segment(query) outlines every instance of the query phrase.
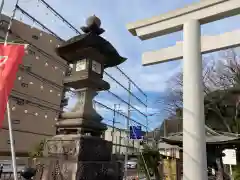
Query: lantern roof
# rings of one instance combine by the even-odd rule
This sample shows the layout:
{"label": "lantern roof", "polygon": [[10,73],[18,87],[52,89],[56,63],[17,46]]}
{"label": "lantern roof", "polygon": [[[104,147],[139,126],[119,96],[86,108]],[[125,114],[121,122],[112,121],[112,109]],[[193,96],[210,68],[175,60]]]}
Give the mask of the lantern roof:
{"label": "lantern roof", "polygon": [[121,56],[120,56],[116,49],[114,48],[112,44],[102,37],[100,35],[105,31],[101,28],[100,27],[101,23],[100,19],[95,16],[92,16],[88,18],[86,22],[87,26],[81,28],[84,33],[76,36],[70,39],[65,42],[59,47],[56,50],[57,54],[61,57],[66,60],[70,63],[73,63],[81,59],[88,58],[92,59],[97,61],[99,58],[102,62],[103,60],[104,68],[106,68],[116,66],[122,63],[127,59]]}

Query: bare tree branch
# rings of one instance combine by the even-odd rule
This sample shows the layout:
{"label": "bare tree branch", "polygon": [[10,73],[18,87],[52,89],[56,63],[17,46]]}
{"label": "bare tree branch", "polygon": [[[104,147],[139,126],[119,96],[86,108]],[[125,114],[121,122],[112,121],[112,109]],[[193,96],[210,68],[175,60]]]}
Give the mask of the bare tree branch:
{"label": "bare tree branch", "polygon": [[[225,90],[240,84],[240,59],[234,49],[230,49],[228,50],[222,51],[217,54],[217,56],[210,55],[203,59],[203,81],[204,93],[206,97],[211,93],[217,90]],[[182,107],[183,97],[183,93],[182,89],[183,85],[183,76],[182,71],[174,75],[167,83],[168,88],[163,96],[159,97],[158,103],[169,113],[169,115],[175,114],[177,109]],[[230,132],[234,131],[230,126],[228,121],[221,112],[221,111],[218,107],[210,106],[211,110],[217,114],[229,133]],[[240,104],[238,100],[235,105],[236,113],[232,116],[232,120],[234,120],[236,127],[240,123],[238,117],[239,119],[239,108]]]}

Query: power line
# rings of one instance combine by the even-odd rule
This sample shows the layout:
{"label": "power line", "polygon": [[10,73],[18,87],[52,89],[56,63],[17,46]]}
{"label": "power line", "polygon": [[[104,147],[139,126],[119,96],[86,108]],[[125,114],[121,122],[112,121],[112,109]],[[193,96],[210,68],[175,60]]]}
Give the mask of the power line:
{"label": "power line", "polygon": [[125,90],[129,92],[131,95],[132,96],[135,98],[142,104],[146,107],[147,105],[143,102],[142,101],[141,99],[140,99],[130,91],[118,81],[114,78],[108,73],[106,71],[103,73],[107,75],[107,77],[108,77],[118,84],[119,85]]}
{"label": "power line", "polygon": [[51,30],[45,26],[40,22],[32,16],[29,14],[18,5],[16,5],[16,7],[20,12],[21,10],[21,13],[25,15],[29,18],[34,22],[35,22],[39,25],[44,29],[46,30],[54,36],[56,36],[54,37],[58,39],[62,41],[64,40],[62,39],[56,34]]}
{"label": "power line", "polygon": [[60,89],[62,89],[65,87],[63,86],[62,86],[51,81],[42,77],[37,74],[32,72],[32,71],[27,69],[25,66],[22,65],[18,66],[26,72],[26,73],[39,80],[42,82],[47,82],[49,84],[54,86],[55,89],[56,87]]}
{"label": "power line", "polygon": [[[114,110],[108,106],[103,104],[104,103],[97,102],[99,101],[94,100],[95,103],[98,104],[103,107],[112,111]],[[146,126],[136,120],[135,120],[131,118],[128,119],[131,120],[131,121],[136,123],[137,124],[142,126],[146,128]],[[128,116],[123,113],[119,111],[116,111],[116,113],[126,118],[128,118]]]}
{"label": "power line", "polygon": [[128,105],[133,109],[145,117],[147,117],[147,115],[136,108],[124,100],[114,93],[109,90],[106,91],[108,92],[115,97],[124,103]]}
{"label": "power line", "polygon": [[[63,17],[52,7],[45,1],[43,0],[38,0],[42,3],[49,9],[59,18],[65,23],[73,30],[78,34],[81,34],[81,32],[79,31],[70,23]],[[147,99],[147,96],[139,86],[133,81],[131,79],[127,74],[126,76],[126,72],[125,74],[117,65],[115,68],[129,80]]]}
{"label": "power line", "polygon": [[119,70],[132,84],[146,97],[148,96],[143,92],[141,88],[140,88],[131,80],[129,76],[124,73],[118,66],[114,67]]}
{"label": "power line", "polygon": [[57,16],[65,23],[78,34],[81,34],[80,31],[79,31],[71,24],[63,17],[54,9],[45,1],[43,0],[38,0],[42,3],[49,9]]}
{"label": "power line", "polygon": [[[17,4],[16,8],[21,11],[24,15],[28,16],[32,21],[37,23],[38,24],[44,29],[46,30],[51,34],[61,41],[63,41],[58,35],[51,30],[45,26],[40,22],[25,11],[18,5]],[[145,96],[147,97],[145,93],[128,77],[119,67],[114,67],[118,70],[126,77],[129,81],[130,82]],[[108,91],[109,93],[126,104],[128,104],[128,103],[117,95],[112,92]],[[136,110],[138,112],[144,116],[147,117],[147,115],[137,109],[131,105],[130,105],[132,109]],[[111,76],[111,79],[114,79],[115,83],[117,81],[119,85],[120,84],[122,83],[119,83],[116,79]],[[128,93],[132,96],[133,94],[132,92]],[[141,102],[143,101],[139,101],[139,99],[140,98],[136,98],[138,99],[139,102]],[[134,95],[133,97],[135,97],[135,98],[138,97]],[[122,85],[121,85],[121,87],[125,87]],[[64,22],[66,22],[65,20]],[[146,105],[145,103],[144,105]]]}
{"label": "power line", "polygon": [[[29,44],[29,46],[33,48],[41,54],[45,56],[48,60],[52,60],[58,62],[60,64],[62,65],[60,66],[66,67],[64,68],[68,67],[68,65],[62,62],[56,58],[49,54],[44,51],[31,43],[28,41],[19,36],[16,32],[10,34],[13,35],[17,38],[20,38],[24,43]],[[8,23],[8,22],[4,20],[2,20],[1,22],[0,20],[0,24],[3,25],[3,23],[9,24]]]}
{"label": "power line", "polygon": [[[53,106],[58,107],[59,105],[51,103],[51,102],[40,99],[38,97],[34,96],[29,96],[28,94],[22,93],[18,91],[14,90],[12,90],[12,94],[10,96],[14,99],[21,99],[27,101],[28,101],[28,103],[34,104],[41,108],[42,107],[44,107],[48,109],[52,109],[52,110],[60,112],[60,109],[58,108],[51,107]],[[31,98],[35,99],[38,103],[28,100],[31,99]],[[44,105],[41,103],[38,102],[43,102],[47,104],[49,105]],[[19,94],[20,96],[20,97],[16,95]],[[24,98],[25,97],[27,98]]]}
{"label": "power line", "polygon": [[[33,21],[40,25],[42,28],[46,30],[53,35],[58,39],[62,41],[64,40],[62,39],[55,33],[51,30],[45,26],[39,21],[33,17],[25,11],[18,5],[16,5],[16,8],[22,12],[23,14],[27,16]],[[139,91],[146,97],[148,96],[132,81],[129,76],[127,76],[118,66],[114,67],[125,76]],[[62,17],[64,20],[64,22],[67,22],[67,20]],[[56,12],[52,7],[50,8]],[[113,79],[116,81],[118,81],[115,78]],[[109,74],[105,72],[105,73],[109,75]],[[73,27],[72,24],[71,27]],[[81,34],[80,31],[79,34]],[[48,6],[50,7],[49,4]]]}
{"label": "power line", "polygon": [[[49,9],[58,17],[71,28],[71,29],[75,31],[76,33],[81,34],[81,32],[79,31],[70,23],[63,17],[53,8],[47,3],[43,0],[38,0],[41,2]],[[133,82],[128,75],[126,75],[118,66],[114,68],[118,69],[130,82],[131,80],[132,85],[133,84],[146,98],[147,96],[142,90],[139,86],[135,85],[137,84]]]}

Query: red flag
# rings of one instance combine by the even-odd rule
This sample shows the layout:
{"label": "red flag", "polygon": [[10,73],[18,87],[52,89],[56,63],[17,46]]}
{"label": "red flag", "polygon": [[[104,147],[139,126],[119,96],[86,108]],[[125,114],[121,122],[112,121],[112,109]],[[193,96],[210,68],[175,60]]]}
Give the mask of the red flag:
{"label": "red flag", "polygon": [[24,45],[13,44],[9,45],[0,44],[0,128],[2,125],[2,123],[4,119],[4,116],[8,99],[9,96],[12,89],[14,85],[14,82],[16,78],[16,74],[18,70],[19,65],[20,63],[21,65],[24,54]]}

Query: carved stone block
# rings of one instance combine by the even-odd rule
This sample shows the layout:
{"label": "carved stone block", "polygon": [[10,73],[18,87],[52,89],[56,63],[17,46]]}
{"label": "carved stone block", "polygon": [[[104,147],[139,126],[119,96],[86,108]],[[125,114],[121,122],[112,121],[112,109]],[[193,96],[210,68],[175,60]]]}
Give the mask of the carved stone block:
{"label": "carved stone block", "polygon": [[109,161],[105,162],[88,162],[63,160],[58,158],[49,158],[44,160],[44,168],[40,170],[42,171],[37,172],[39,179],[44,180],[97,180],[122,180],[123,174],[123,172],[118,163]]}
{"label": "carved stone block", "polygon": [[48,158],[48,159],[44,161],[44,168],[42,173],[41,174],[41,180],[70,180],[68,179],[76,180],[77,166],[77,161],[72,161],[74,160],[68,161],[70,160],[65,160],[58,158]]}
{"label": "carved stone block", "polygon": [[45,147],[44,152],[44,156],[47,157],[57,157],[71,160],[69,159],[84,161],[109,161],[111,160],[112,148],[112,143],[108,141],[102,139],[98,137],[87,136],[77,135],[58,135],[47,141]]}

